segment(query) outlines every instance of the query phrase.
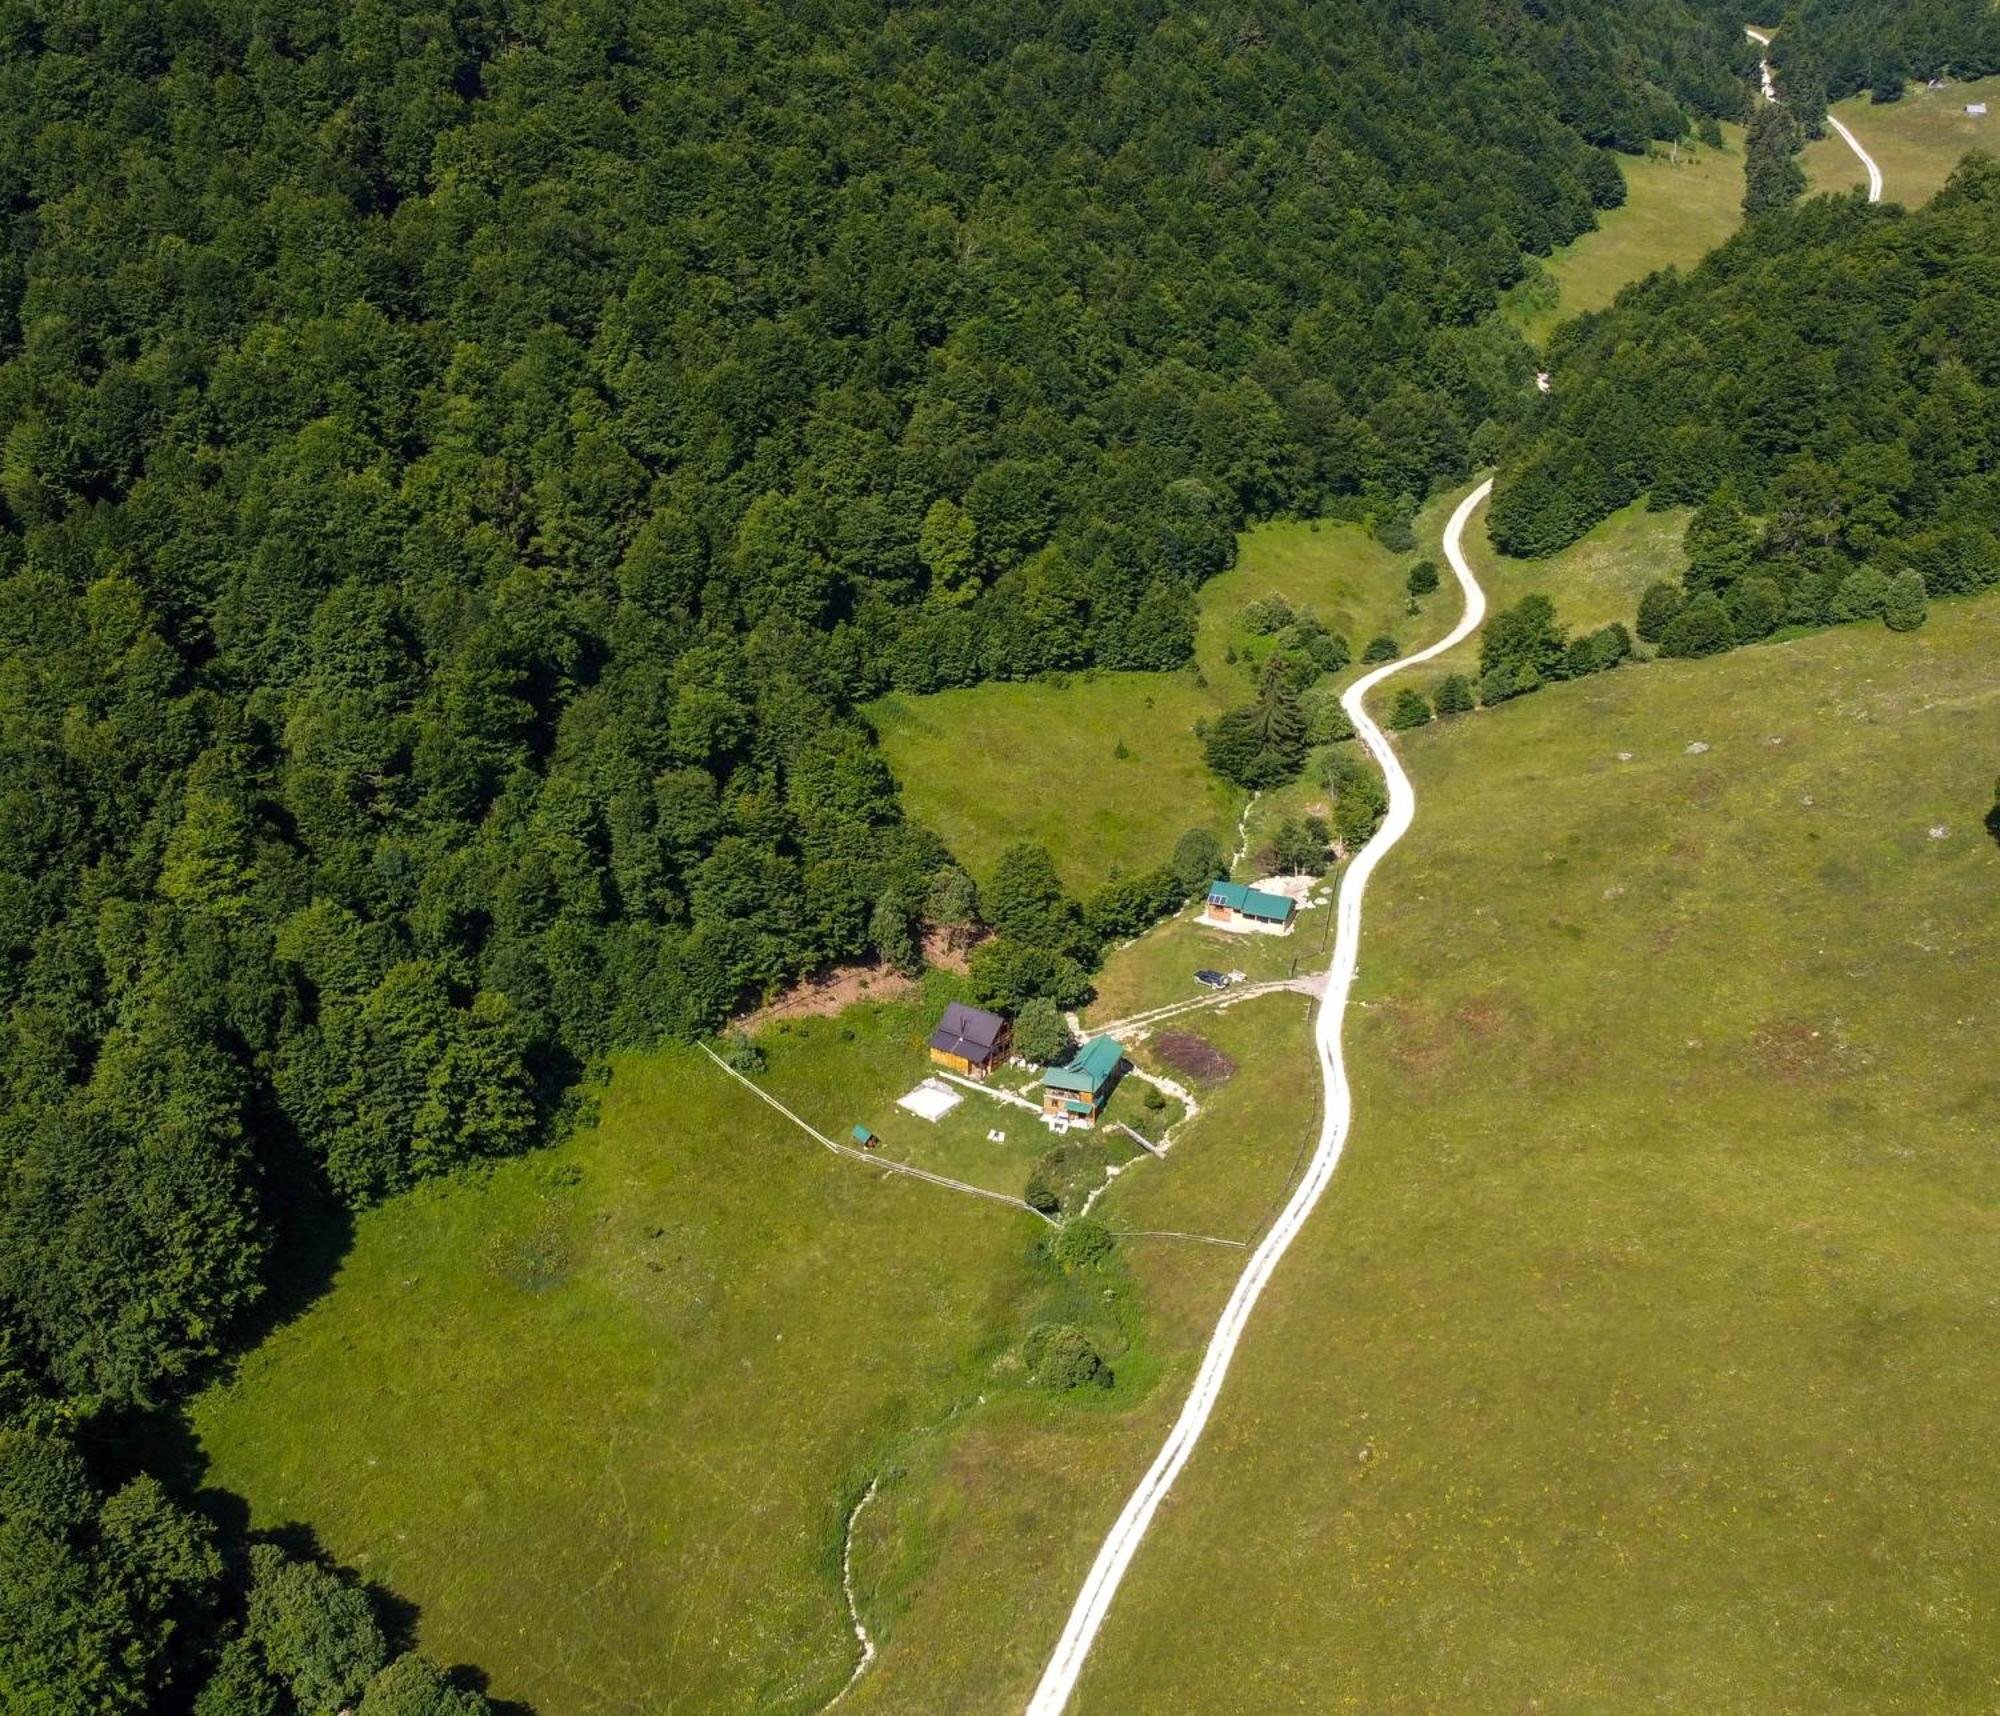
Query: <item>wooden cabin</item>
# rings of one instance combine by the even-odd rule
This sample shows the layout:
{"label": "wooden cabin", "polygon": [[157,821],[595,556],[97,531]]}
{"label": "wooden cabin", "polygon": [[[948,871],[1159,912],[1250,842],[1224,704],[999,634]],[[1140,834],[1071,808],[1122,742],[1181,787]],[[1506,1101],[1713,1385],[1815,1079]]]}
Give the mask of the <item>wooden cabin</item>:
{"label": "wooden cabin", "polygon": [[1121,1046],[1109,1036],[1100,1036],[1085,1044],[1066,1065],[1046,1069],[1043,1081],[1043,1114],[1063,1119],[1073,1126],[1093,1127],[1114,1087],[1124,1062]]}
{"label": "wooden cabin", "polygon": [[983,1078],[1005,1058],[1011,1034],[1008,1022],[1000,1016],[956,1001],[948,1005],[928,1044],[932,1062],[964,1077]]}

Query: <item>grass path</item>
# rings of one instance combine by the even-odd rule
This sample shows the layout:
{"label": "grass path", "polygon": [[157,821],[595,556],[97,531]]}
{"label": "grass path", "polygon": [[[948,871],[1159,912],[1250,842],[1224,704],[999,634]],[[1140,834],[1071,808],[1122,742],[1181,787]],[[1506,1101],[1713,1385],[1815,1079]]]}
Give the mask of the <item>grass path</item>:
{"label": "grass path", "polygon": [[1446,637],[1400,661],[1390,662],[1357,680],[1341,698],[1358,736],[1383,769],[1390,793],[1389,811],[1380,829],[1350,864],[1339,889],[1337,930],[1327,989],[1316,1018],[1314,1037],[1327,1093],[1317,1146],[1302,1180],[1256,1250],[1227,1302],[1187,1401],[1161,1449],[1099,1550],[1029,1707],[1029,1716],[1058,1716],[1067,1706],[1098,1630],[1161,1502],[1191,1455],[1209,1419],[1238,1343],[1268,1280],[1315,1207],[1339,1162],[1352,1119],[1352,1099],[1341,1044],[1341,1029],[1357,965],[1364,892],[1375,867],[1415,821],[1415,791],[1385,734],[1365,708],[1369,693],[1393,676],[1448,650],[1475,630],[1485,614],[1485,598],[1460,545],[1466,521],[1491,492],[1490,478],[1463,500],[1444,531],[1445,551],[1466,599],[1460,621]]}

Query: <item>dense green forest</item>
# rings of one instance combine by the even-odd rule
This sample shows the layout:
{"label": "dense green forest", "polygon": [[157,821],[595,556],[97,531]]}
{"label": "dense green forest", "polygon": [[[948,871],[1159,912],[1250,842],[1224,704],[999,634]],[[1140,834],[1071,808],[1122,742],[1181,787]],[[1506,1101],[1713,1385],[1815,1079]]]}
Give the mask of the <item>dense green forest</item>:
{"label": "dense green forest", "polygon": [[1877,100],[1899,100],[1907,80],[1949,76],[1956,79],[1979,78],[2000,70],[2000,13],[1989,0],[1792,0],[1776,33],[1771,55],[1786,88],[1795,80],[1807,80],[1834,100],[1869,89]]}
{"label": "dense green forest", "polygon": [[[1166,668],[1187,659],[1194,592],[1251,516],[1331,510],[1398,532],[1430,486],[1490,457],[1534,402],[1531,353],[1489,311],[1523,268],[1623,195],[1611,154],[1748,107],[1740,34],[1668,0],[1268,0],[1199,10],[1177,3],[530,6],[8,0],[0,17],[0,1163],[0,1705],[44,1711],[453,1711],[477,1704],[383,1634],[362,1592],[308,1558],[239,1541],[189,1504],[166,1448],[175,1397],[257,1327],[276,1281],[312,1268],[308,1216],[546,1136],[608,1046],[712,1029],[738,1001],[813,965],[875,948],[908,959],[919,929],[981,908],[934,838],[908,825],[853,704],[873,694],[1092,665]],[[987,881],[985,992],[1013,999],[1074,990],[1096,939],[1173,898],[1169,870],[1080,907],[1028,853]]]}
{"label": "dense green forest", "polygon": [[2000,277],[2000,163],[1974,155],[1923,211],[1825,197],[1767,216],[1684,277],[1663,274],[1624,294],[1613,309],[1569,325],[1556,338],[1562,382],[1503,469],[1490,514],[1494,540],[1510,553],[1547,554],[1573,541],[1599,519],[1643,494],[1655,505],[1695,505],[1684,586],[1652,590],[1637,616],[1638,635],[1674,654],[1704,654],[1790,626],[1880,617],[1896,627],[1920,624],[1926,597],[1970,592],[2000,582]]}

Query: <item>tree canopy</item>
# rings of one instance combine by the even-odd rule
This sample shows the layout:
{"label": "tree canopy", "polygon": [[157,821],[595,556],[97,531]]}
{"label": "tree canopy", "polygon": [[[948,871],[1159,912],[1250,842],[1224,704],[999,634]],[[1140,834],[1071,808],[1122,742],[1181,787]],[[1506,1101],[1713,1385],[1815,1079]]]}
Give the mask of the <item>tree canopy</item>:
{"label": "tree canopy", "polygon": [[1897,627],[1922,623],[1920,595],[1963,594],[2000,581],[2000,441],[1995,438],[2000,289],[1989,264],[2000,245],[2000,164],[1971,155],[1932,204],[1915,213],[1827,197],[1769,215],[1685,276],[1667,273],[1627,292],[1611,310],[1570,325],[1560,357],[1564,383],[1503,469],[1490,514],[1494,541],[1513,554],[1547,554],[1573,541],[1612,510],[1644,495],[1655,505],[1694,504],[1685,587],[1649,589],[1637,615],[1639,633],[1670,654],[1703,654],[1781,627],[1886,616],[1893,586]]}
{"label": "tree canopy", "polygon": [[[1740,38],[1677,0],[1258,0],[1200,8],[1174,0],[562,4],[17,0],[0,22],[0,1082],[0,1414],[35,1431],[169,1409],[245,1333],[276,1256],[319,1199],[353,1206],[547,1137],[574,1111],[579,1072],[614,1046],[712,1031],[741,1003],[815,965],[872,952],[913,965],[926,925],[966,938],[973,885],[903,810],[857,707],[872,696],[1088,666],[1173,668],[1191,656],[1195,588],[1229,561],[1241,522],[1280,511],[1328,511],[1405,534],[1412,503],[1535,409],[1533,354],[1491,310],[1524,268],[1623,197],[1615,151],[1745,108]],[[208,1540],[124,1458],[89,1462],[72,1518],[0,1514],[0,1702],[47,1709],[457,1708],[471,1696],[387,1655],[366,1597],[331,1568]],[[985,881],[1000,933],[974,956],[974,983],[993,1000],[1079,1000],[1096,947],[1203,886],[1195,855],[1073,903],[1030,854]],[[1306,719],[1282,674],[1248,715],[1257,767],[1296,770]],[[1347,645],[1314,632],[1286,656],[1324,670]]]}

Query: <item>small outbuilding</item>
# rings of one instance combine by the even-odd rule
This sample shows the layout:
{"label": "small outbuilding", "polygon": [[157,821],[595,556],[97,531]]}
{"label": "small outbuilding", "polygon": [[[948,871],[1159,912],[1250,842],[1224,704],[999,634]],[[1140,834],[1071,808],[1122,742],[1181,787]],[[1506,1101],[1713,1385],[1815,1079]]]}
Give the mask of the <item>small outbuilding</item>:
{"label": "small outbuilding", "polygon": [[1967,116],[1978,117],[1985,117],[1988,112],[1988,104],[1983,102],[1965,104],[1965,112]]}
{"label": "small outbuilding", "polygon": [[948,1005],[928,1044],[932,1062],[964,1076],[983,1078],[1005,1057],[1011,1032],[1007,1021],[1001,1016],[955,1001]]}
{"label": "small outbuilding", "polygon": [[1071,1125],[1094,1127],[1125,1063],[1121,1046],[1110,1036],[1099,1036],[1086,1043],[1066,1065],[1046,1069],[1043,1080],[1043,1114],[1064,1120]]}
{"label": "small outbuilding", "polygon": [[1282,894],[1269,892],[1226,880],[1218,880],[1210,885],[1201,921],[1213,926],[1234,930],[1253,930],[1265,933],[1283,934],[1291,928],[1296,911],[1296,902]]}
{"label": "small outbuilding", "polygon": [[851,1129],[851,1136],[855,1144],[865,1149],[875,1149],[879,1141],[877,1137],[865,1124],[857,1123]]}

